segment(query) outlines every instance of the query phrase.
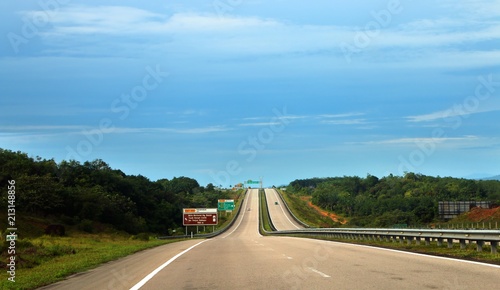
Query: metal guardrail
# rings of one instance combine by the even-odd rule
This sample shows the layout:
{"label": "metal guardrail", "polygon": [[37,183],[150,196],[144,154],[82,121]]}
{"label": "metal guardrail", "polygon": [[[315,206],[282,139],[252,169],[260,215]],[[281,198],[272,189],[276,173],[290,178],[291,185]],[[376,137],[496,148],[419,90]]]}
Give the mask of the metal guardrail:
{"label": "metal guardrail", "polygon": [[184,235],[165,236],[157,237],[159,239],[179,239],[192,238],[190,237],[197,238],[212,238],[221,234],[228,230],[231,226],[233,226],[240,214],[243,207],[243,202],[244,204],[246,197],[247,199],[248,188],[243,194],[243,198],[237,211],[236,214],[230,222],[229,224],[222,228],[218,230],[211,233],[202,234]]}
{"label": "metal guardrail", "polygon": [[[436,241],[438,246],[442,246],[446,240],[448,248],[452,248],[454,242],[458,241],[461,249],[466,249],[466,242],[470,243],[475,242],[477,251],[481,252],[485,243],[489,243],[491,249],[491,253],[498,254],[498,245],[500,241],[500,230],[461,230],[439,229],[398,229],[376,228],[312,228],[293,230],[278,231],[274,230],[270,232],[263,228],[262,215],[260,220],[261,224],[260,228],[263,233],[270,235],[305,236],[316,237],[321,236],[330,238],[363,240],[373,240],[397,242],[411,244],[415,242],[418,246],[423,240],[427,246],[433,241]],[[288,211],[294,216],[288,207]],[[283,202],[285,200],[280,196]]]}
{"label": "metal guardrail", "polygon": [[398,242],[403,243],[405,240],[407,244],[411,244],[415,241],[418,246],[423,239],[426,245],[430,245],[433,240],[437,241],[437,246],[442,246],[445,239],[449,248],[452,248],[454,242],[458,241],[461,249],[466,249],[466,242],[470,243],[475,242],[477,251],[481,252],[486,242],[490,244],[492,254],[498,254],[498,245],[500,241],[500,230],[448,230],[426,229],[398,229],[366,228],[362,229],[358,228],[315,228],[313,229],[278,231],[267,233],[273,235],[295,235],[318,236],[324,236],[332,238],[363,240],[373,240]]}

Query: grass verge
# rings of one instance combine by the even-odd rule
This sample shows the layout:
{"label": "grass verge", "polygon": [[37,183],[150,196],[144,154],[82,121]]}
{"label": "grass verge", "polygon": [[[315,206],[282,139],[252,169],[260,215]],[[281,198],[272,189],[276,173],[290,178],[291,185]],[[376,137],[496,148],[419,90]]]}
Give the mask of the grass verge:
{"label": "grass verge", "polygon": [[[449,249],[446,244],[442,246],[438,246],[434,243],[428,246],[423,244],[419,245],[413,244],[409,245],[405,243],[368,240],[357,240],[330,238],[323,236],[297,236],[297,237],[321,239],[354,244],[360,244],[405,251],[431,255],[447,257],[494,264],[500,265],[500,254],[491,254],[489,246],[484,246],[483,252],[476,252],[476,244],[468,244],[466,249],[460,249],[458,244],[454,244],[453,248]],[[321,216],[313,209],[308,206],[305,201],[298,196],[288,194],[282,191],[282,195],[290,208],[297,217],[313,227],[339,227],[339,224],[331,224],[331,219]]]}
{"label": "grass verge", "polygon": [[[264,190],[259,190],[260,214],[261,216],[262,226],[265,231],[271,232],[272,230],[271,226],[270,225],[270,220],[269,218],[267,204]],[[266,235],[266,233],[265,232],[261,232],[261,234]]]}
{"label": "grass verge", "polygon": [[290,209],[294,214],[298,218],[307,224],[312,227],[339,227],[341,223],[336,223],[330,217],[320,215],[315,209],[308,206],[307,202],[301,199],[300,196],[289,194],[285,191],[280,191]]}
{"label": "grass verge", "polygon": [[[58,237],[44,236],[36,238],[18,240],[16,244],[16,277],[15,282],[9,281],[6,271],[1,274],[0,289],[33,289],[59,281],[73,274],[85,271],[94,268],[103,263],[117,259],[142,250],[174,242],[180,240],[152,240],[146,241],[125,236],[105,235],[76,234],[70,237]],[[7,244],[4,240],[2,248]]]}

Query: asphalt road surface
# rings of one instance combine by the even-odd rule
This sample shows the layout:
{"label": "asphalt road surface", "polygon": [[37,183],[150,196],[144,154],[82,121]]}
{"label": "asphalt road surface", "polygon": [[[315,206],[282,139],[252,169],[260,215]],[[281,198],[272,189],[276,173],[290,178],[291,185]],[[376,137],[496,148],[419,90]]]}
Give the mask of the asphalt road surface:
{"label": "asphalt road surface", "polygon": [[245,201],[244,210],[233,227],[223,235],[209,240],[193,240],[171,244],[145,251],[111,263],[45,288],[44,289],[201,289],[499,289],[500,267],[488,265],[348,244],[308,239],[283,237],[262,237],[258,231],[258,191],[256,189],[249,192]]}
{"label": "asphalt road surface", "polygon": [[265,189],[265,192],[268,205],[269,212],[273,223],[277,230],[294,230],[304,228],[300,224],[295,221],[287,210],[275,189]]}

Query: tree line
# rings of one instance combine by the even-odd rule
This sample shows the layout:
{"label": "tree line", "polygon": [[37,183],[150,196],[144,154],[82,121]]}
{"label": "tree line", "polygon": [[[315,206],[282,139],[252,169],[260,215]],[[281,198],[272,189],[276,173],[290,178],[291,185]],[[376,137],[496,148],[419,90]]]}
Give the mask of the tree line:
{"label": "tree line", "polygon": [[350,226],[373,227],[390,227],[397,224],[418,225],[425,225],[439,220],[438,211],[438,201],[491,201],[494,206],[500,204],[500,181],[492,180],[473,180],[448,177],[435,177],[406,172],[404,176],[395,176],[391,175],[381,178],[371,175],[362,178],[355,176],[304,179],[291,182],[286,191],[292,194],[312,196],[312,202],[323,208],[340,214],[348,218]]}
{"label": "tree line", "polygon": [[[35,216],[56,220],[66,225],[75,226],[90,232],[94,230],[94,223],[104,224],[132,234],[147,232],[165,235],[172,229],[182,226],[182,207],[217,208],[217,199],[230,198],[229,193],[216,188],[210,183],[204,188],[194,179],[186,177],[175,177],[171,180],[163,179],[152,181],[141,175],[128,175],[117,169],[113,169],[101,159],[81,163],[73,160],[56,163],[53,159],[33,158],[22,152],[0,149],[0,184],[6,185],[9,180],[16,180],[16,211]],[[1,195],[0,208],[7,209],[7,195]]]}

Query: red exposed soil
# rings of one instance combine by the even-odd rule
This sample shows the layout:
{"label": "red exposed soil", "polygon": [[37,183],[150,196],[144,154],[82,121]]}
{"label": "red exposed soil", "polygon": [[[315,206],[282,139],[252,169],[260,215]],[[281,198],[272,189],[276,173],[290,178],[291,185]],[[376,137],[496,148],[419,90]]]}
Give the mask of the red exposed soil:
{"label": "red exposed soil", "polygon": [[329,212],[322,209],[318,206],[314,205],[311,200],[313,198],[310,196],[302,196],[301,199],[306,202],[307,202],[308,206],[316,210],[319,214],[323,216],[327,216],[331,218],[334,222],[339,222],[337,223],[345,224],[347,221],[341,218],[337,215],[334,213]]}
{"label": "red exposed soil", "polygon": [[478,222],[496,220],[500,220],[500,207],[498,207],[490,209],[484,209],[480,207],[474,207],[467,213],[464,215],[468,218],[467,219],[473,222]]}

